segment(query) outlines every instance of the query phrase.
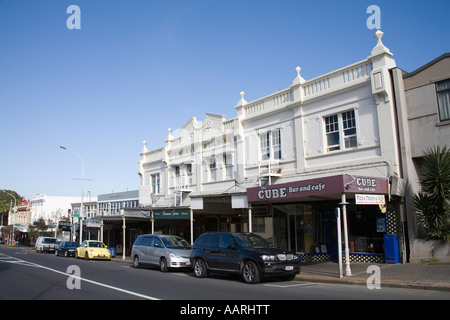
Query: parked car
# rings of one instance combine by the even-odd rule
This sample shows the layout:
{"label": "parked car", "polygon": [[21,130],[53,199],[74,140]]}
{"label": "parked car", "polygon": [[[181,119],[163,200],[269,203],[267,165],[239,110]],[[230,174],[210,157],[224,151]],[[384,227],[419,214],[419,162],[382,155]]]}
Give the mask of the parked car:
{"label": "parked car", "polygon": [[47,237],[41,236],[36,240],[35,247],[36,252],[54,252],[57,244],[57,239],[53,237]]}
{"label": "parked car", "polygon": [[101,259],[110,260],[111,256],[110,250],[107,247],[102,241],[92,240],[85,240],[80,246],[76,248],[75,253],[75,258],[83,257],[86,259]]}
{"label": "parked car", "polygon": [[191,263],[195,276],[199,278],[207,277],[209,272],[218,272],[234,274],[240,274],[246,283],[256,283],[260,282],[261,278],[274,277],[281,277],[287,280],[293,280],[300,271],[300,264],[298,255],[288,251],[273,247],[269,242],[255,234],[249,233],[212,232],[203,234],[193,243],[191,254]]}
{"label": "parked car", "polygon": [[71,256],[75,256],[75,252],[77,247],[78,247],[78,243],[77,242],[69,241],[63,241],[56,246],[55,253],[56,256],[60,256],[61,255],[67,257]]}
{"label": "parked car", "polygon": [[138,237],[134,243],[132,248],[131,257],[134,267],[138,268],[142,265],[158,265],[161,271],[165,272],[172,268],[190,267],[190,245],[184,238],[173,235],[156,235],[146,234]]}

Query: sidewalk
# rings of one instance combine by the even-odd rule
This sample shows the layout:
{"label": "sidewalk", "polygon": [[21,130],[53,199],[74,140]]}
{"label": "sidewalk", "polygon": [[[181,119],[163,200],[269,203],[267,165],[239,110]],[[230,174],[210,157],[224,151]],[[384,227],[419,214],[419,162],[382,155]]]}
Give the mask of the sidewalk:
{"label": "sidewalk", "polygon": [[301,272],[296,279],[298,281],[311,282],[321,282],[350,285],[359,285],[366,286],[368,278],[374,275],[373,271],[367,274],[368,267],[374,265],[380,267],[381,283],[381,287],[402,288],[430,290],[450,291],[450,263],[418,263],[396,264],[384,264],[354,263],[350,264],[351,276],[345,276],[345,264],[343,264],[343,277],[339,279],[339,268],[338,263],[332,262],[323,262],[319,263],[314,263],[302,264]]}

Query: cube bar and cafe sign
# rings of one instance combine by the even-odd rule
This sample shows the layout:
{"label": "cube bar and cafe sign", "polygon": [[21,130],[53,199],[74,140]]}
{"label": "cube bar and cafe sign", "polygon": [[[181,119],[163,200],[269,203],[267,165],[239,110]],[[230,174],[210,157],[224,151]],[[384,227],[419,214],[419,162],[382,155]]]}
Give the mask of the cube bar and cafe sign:
{"label": "cube bar and cafe sign", "polygon": [[349,193],[388,194],[388,180],[384,178],[355,176],[346,174],[342,175],[326,177],[314,179],[297,181],[288,183],[264,186],[247,189],[248,202],[255,202],[273,200],[278,200],[291,199],[314,196],[319,196],[329,194]]}

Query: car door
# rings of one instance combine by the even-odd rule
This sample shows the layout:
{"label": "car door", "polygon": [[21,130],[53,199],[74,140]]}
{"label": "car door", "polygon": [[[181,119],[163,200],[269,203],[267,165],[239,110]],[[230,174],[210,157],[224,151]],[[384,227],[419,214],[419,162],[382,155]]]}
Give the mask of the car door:
{"label": "car door", "polygon": [[217,256],[218,258],[217,262],[220,269],[232,271],[239,271],[239,267],[240,259],[239,250],[233,237],[231,234],[221,234],[219,239],[218,252]]}
{"label": "car door", "polygon": [[141,262],[142,263],[146,264],[150,263],[150,253],[149,253],[152,242],[153,237],[151,236],[145,236],[144,238],[143,236],[141,243],[137,246],[139,258]]}
{"label": "car door", "polygon": [[218,253],[219,253],[218,248],[218,242],[219,234],[218,234],[213,233],[208,235],[207,241],[203,242],[201,246],[201,248],[203,251],[203,256],[208,266],[212,269],[216,269],[220,268]]}
{"label": "car door", "polygon": [[87,241],[84,241],[80,246],[79,248],[78,246],[78,256],[82,258],[84,258],[87,248]]}
{"label": "car door", "polygon": [[151,263],[157,265],[159,264],[159,260],[162,254],[163,253],[161,253],[164,247],[162,242],[161,240],[158,236],[154,236],[153,239],[153,244],[150,248],[150,251]]}

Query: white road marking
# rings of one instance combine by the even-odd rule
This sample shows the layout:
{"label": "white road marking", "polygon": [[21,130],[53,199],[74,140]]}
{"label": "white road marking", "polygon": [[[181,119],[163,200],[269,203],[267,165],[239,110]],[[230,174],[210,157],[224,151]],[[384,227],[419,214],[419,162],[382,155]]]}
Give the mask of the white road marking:
{"label": "white road marking", "polygon": [[300,283],[296,284],[264,284],[264,286],[274,287],[283,288],[297,287],[306,286],[310,286],[315,284],[313,283]]}

